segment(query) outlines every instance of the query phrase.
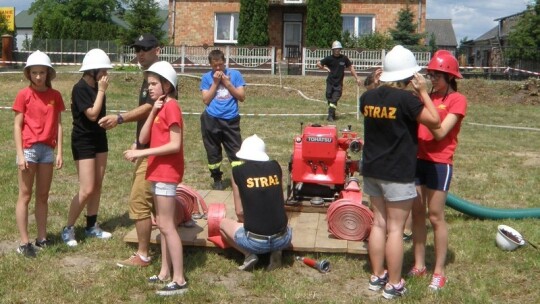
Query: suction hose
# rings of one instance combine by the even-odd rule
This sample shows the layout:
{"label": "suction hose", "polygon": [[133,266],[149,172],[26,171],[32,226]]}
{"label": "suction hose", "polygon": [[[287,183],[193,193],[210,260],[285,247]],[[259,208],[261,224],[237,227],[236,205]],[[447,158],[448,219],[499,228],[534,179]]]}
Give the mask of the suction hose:
{"label": "suction hose", "polygon": [[446,205],[462,213],[475,217],[482,219],[513,219],[536,218],[540,218],[540,208],[512,209],[503,209],[491,208],[482,206],[472,203],[453,195],[449,193],[446,201]]}

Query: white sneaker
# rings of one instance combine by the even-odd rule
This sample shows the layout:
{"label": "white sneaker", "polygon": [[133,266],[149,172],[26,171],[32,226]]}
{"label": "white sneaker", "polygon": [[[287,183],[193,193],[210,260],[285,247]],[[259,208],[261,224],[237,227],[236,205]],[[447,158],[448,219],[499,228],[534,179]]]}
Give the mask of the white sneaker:
{"label": "white sneaker", "polygon": [[93,227],[85,229],[86,236],[89,237],[93,237],[101,239],[108,239],[112,237],[112,234],[108,232],[102,230],[97,223]]}
{"label": "white sneaker", "polygon": [[75,238],[75,233],[74,226],[69,226],[71,227],[64,227],[61,234],[62,239],[64,243],[70,247],[74,247],[78,245],[78,244]]}

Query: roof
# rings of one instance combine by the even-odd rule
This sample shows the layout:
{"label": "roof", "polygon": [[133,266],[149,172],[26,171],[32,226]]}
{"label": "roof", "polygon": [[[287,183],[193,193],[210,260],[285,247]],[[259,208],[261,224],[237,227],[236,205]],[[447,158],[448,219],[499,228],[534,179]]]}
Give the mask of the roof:
{"label": "roof", "polygon": [[454,30],[452,24],[452,19],[426,19],[426,32],[428,33],[425,44],[428,44],[431,37],[431,33],[434,33],[436,45],[441,46],[457,46],[458,45]]}
{"label": "roof", "polygon": [[494,21],[498,21],[506,19],[517,16],[522,15],[524,15],[525,14],[527,10],[520,12],[507,16],[503,17],[502,17],[495,19],[494,20]]}
{"label": "roof", "polygon": [[15,24],[17,29],[32,29],[35,16],[28,13],[28,10],[24,10],[20,12],[15,16]]}
{"label": "roof", "polygon": [[[15,16],[15,24],[17,29],[32,29],[35,16],[35,14],[29,14],[27,10],[23,10]],[[162,25],[161,29],[167,32],[168,30],[168,16],[169,18],[168,10],[158,10],[158,16],[165,21]],[[110,18],[113,22],[123,28],[127,28],[128,26],[126,22],[115,15]]]}
{"label": "roof", "polygon": [[498,25],[497,25],[487,32],[478,37],[479,38],[474,39],[474,41],[481,41],[488,40],[493,38],[497,38],[499,29]]}

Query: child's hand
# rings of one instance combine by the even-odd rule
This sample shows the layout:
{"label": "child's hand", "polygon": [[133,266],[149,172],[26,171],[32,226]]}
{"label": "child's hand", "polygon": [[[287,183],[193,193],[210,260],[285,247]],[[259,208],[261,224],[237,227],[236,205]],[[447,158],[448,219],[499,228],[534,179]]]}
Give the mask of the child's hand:
{"label": "child's hand", "polygon": [[132,150],[127,150],[123,152],[124,158],[129,161],[133,162],[137,157],[138,159],[141,150],[131,149]]}
{"label": "child's hand", "polygon": [[418,73],[414,73],[413,78],[413,79],[411,82],[413,86],[413,87],[417,92],[426,91],[427,91],[427,84],[426,80],[422,75]]}
{"label": "child's hand", "polygon": [[98,82],[98,91],[101,91],[105,92],[107,90],[109,82],[109,79],[107,75],[103,76],[102,76]]}
{"label": "child's hand", "polygon": [[163,106],[164,102],[165,104],[166,95],[161,95],[154,103],[153,110],[156,112],[160,110]]}

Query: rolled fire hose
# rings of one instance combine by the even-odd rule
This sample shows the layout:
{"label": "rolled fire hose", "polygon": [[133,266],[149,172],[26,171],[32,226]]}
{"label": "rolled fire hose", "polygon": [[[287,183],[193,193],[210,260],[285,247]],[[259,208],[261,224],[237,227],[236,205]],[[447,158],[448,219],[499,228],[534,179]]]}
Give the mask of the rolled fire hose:
{"label": "rolled fire hose", "polygon": [[[183,203],[178,204],[182,207],[181,209],[184,213],[182,214],[190,214],[191,218],[186,218],[184,221],[188,220],[192,218],[197,219],[206,218],[208,211],[207,205],[204,201],[203,197],[196,191],[188,186],[183,184],[179,184],[176,189],[177,199]],[[178,217],[183,217],[180,213]]]}
{"label": "rolled fire hose", "polygon": [[373,214],[370,209],[359,202],[355,202],[349,199],[339,199],[330,204],[330,206],[327,211],[328,231],[338,239],[354,241],[361,241],[366,240],[369,236],[373,222]]}
{"label": "rolled fire hose", "polygon": [[209,205],[208,214],[207,218],[208,230],[208,240],[217,246],[224,249],[230,247],[230,246],[223,238],[220,232],[220,224],[223,218],[225,218],[226,213],[225,204],[221,203],[214,203]]}
{"label": "rolled fire hose", "polygon": [[218,236],[222,235],[220,233],[220,224],[221,220],[225,217],[226,212],[225,208],[225,204],[221,203],[212,203],[214,204],[210,204],[208,211],[208,237]]}

